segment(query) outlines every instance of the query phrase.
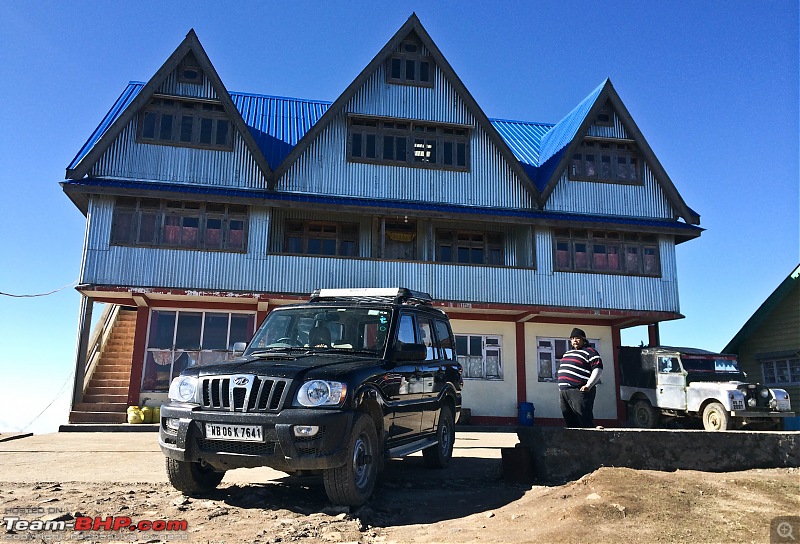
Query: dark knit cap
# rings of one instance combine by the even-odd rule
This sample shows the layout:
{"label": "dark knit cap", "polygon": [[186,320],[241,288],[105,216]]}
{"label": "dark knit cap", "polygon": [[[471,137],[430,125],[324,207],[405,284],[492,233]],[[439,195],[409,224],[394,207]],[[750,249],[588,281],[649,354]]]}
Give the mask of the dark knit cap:
{"label": "dark knit cap", "polygon": [[578,337],[586,339],[586,335],[584,331],[578,328],[574,328],[571,333],[570,338]]}

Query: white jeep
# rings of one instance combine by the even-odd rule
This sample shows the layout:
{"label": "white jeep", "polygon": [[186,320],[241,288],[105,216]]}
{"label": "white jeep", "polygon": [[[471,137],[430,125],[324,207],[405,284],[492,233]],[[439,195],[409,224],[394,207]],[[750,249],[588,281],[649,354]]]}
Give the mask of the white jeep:
{"label": "white jeep", "polygon": [[633,425],[643,428],[658,427],[663,416],[672,417],[685,416],[702,418],[703,428],[713,431],[739,428],[762,429],[781,429],[783,417],[792,417],[790,401],[787,391],[746,382],[746,374],[740,370],[736,355],[714,353],[698,349],[660,346],[647,348],[633,347],[619,347],[619,356],[621,375],[620,396],[629,408]]}

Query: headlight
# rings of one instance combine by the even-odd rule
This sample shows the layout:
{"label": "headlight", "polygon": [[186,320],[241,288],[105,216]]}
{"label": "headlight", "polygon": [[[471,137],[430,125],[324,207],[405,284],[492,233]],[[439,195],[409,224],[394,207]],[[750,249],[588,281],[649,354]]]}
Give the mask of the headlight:
{"label": "headlight", "polygon": [[767,389],[762,389],[760,393],[760,396],[765,399],[769,397],[769,390]]}
{"label": "headlight", "polygon": [[757,402],[755,398],[752,398],[748,399],[747,403],[749,407],[755,407],[757,404]]}
{"label": "headlight", "polygon": [[346,395],[346,384],[334,381],[318,380],[313,380],[307,382],[300,387],[297,393],[296,400],[298,404],[309,407],[337,405],[343,401]]}
{"label": "headlight", "polygon": [[180,376],[172,380],[169,390],[169,399],[181,402],[187,402],[194,401],[197,387],[197,378],[190,376]]}

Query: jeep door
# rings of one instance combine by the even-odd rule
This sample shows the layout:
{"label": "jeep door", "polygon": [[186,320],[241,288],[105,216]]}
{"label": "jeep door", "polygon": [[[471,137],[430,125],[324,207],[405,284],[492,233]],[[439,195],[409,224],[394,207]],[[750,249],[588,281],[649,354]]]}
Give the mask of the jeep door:
{"label": "jeep door", "polygon": [[687,405],[686,392],[686,384],[685,375],[681,367],[678,356],[670,354],[665,355],[661,354],[654,354],[656,365],[656,398],[658,407],[664,409],[685,410]]}
{"label": "jeep door", "polygon": [[[423,393],[422,361],[398,361],[389,374],[391,383],[385,388],[391,413],[391,423],[389,429],[389,440],[401,440],[419,434],[421,428]],[[420,343],[415,316],[411,313],[401,313],[397,329],[397,337],[394,345],[396,349],[403,344]]]}

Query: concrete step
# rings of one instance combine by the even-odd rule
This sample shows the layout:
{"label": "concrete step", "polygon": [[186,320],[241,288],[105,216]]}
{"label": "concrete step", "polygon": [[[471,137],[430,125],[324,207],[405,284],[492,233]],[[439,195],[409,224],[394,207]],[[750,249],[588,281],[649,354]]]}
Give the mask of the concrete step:
{"label": "concrete step", "polygon": [[91,382],[110,380],[114,380],[116,381],[120,380],[126,382],[123,384],[115,384],[118,385],[128,385],[130,378],[130,371],[126,372],[115,372],[97,371],[92,375]]}
{"label": "concrete step", "polygon": [[76,403],[74,412],[120,412],[125,413],[128,407],[126,403],[110,403],[102,402],[94,403],[83,402],[79,403]]}
{"label": "concrete step", "polygon": [[124,412],[104,412],[100,411],[96,412],[71,411],[69,415],[69,423],[123,423],[127,422],[127,414]]}
{"label": "concrete step", "polygon": [[128,396],[126,390],[125,394],[96,394],[88,393],[88,389],[86,394],[83,395],[83,403],[127,403]]}

